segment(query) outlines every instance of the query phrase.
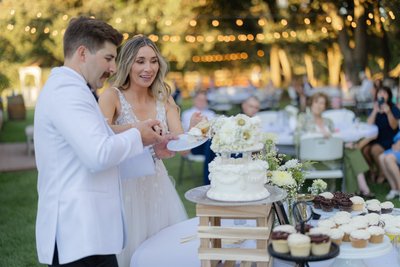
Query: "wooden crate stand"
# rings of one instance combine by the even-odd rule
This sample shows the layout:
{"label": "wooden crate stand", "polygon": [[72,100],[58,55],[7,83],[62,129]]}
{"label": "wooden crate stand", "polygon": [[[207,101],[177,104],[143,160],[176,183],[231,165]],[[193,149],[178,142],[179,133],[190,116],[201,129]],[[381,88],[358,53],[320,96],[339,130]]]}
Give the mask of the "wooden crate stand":
{"label": "wooden crate stand", "polygon": [[[271,204],[261,204],[237,206],[220,206],[196,204],[196,212],[199,219],[198,235],[200,239],[200,246],[198,252],[202,267],[211,267],[217,266],[219,262],[224,261],[224,266],[234,266],[236,261],[240,261],[242,267],[251,266],[251,262],[256,262],[258,267],[267,267],[273,265],[267,249],[270,234],[274,220],[274,213],[271,209]],[[229,226],[230,227],[221,226],[221,219],[256,219],[256,227],[251,227]],[[256,240],[256,248],[222,248],[222,240],[226,241],[239,240]]]}

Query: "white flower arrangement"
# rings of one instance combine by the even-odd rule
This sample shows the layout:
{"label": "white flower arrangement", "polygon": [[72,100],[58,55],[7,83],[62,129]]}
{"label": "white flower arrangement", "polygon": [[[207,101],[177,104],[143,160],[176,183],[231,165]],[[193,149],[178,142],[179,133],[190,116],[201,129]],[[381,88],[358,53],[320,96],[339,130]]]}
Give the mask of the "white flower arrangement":
{"label": "white flower arrangement", "polygon": [[211,132],[210,134],[212,137],[211,149],[217,153],[232,152],[241,152],[247,151],[253,147],[261,142],[260,136],[259,134],[260,130],[260,126],[261,120],[257,117],[253,117],[251,118],[243,114],[238,114],[238,115],[229,117],[221,116],[214,119],[211,123]]}
{"label": "white flower arrangement", "polygon": [[277,170],[278,171],[272,171],[271,174],[271,179],[270,181],[274,184],[280,187],[287,187],[296,186],[297,184],[295,180],[293,178],[291,173],[290,172]]}
{"label": "white flower arrangement", "polygon": [[321,179],[315,179],[312,184],[311,187],[308,188],[308,192],[309,192],[314,195],[318,195],[320,193],[325,191],[327,187],[327,183],[325,182]]}

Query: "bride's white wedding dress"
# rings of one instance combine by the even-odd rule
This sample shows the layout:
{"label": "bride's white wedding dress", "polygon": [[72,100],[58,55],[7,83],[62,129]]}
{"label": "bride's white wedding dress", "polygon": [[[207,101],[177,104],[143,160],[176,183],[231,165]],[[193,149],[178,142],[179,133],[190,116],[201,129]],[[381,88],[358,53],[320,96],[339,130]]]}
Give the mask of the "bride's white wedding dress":
{"label": "bride's white wedding dress", "polygon": [[[168,226],[187,219],[187,215],[184,207],[168,175],[166,168],[161,160],[156,160],[155,164],[156,168],[155,175],[146,176],[138,178],[126,179],[122,180],[123,197],[125,210],[125,216],[127,224],[127,235],[128,237],[126,246],[121,254],[117,255],[118,263],[120,267],[124,267],[129,266],[132,255],[136,248],[145,240],[162,229]],[[121,112],[116,120],[116,124],[126,124],[138,121],[131,106],[127,101],[122,93],[119,89],[115,88],[118,93],[121,106]],[[162,123],[166,125],[166,113],[164,104],[157,100],[157,119]]]}

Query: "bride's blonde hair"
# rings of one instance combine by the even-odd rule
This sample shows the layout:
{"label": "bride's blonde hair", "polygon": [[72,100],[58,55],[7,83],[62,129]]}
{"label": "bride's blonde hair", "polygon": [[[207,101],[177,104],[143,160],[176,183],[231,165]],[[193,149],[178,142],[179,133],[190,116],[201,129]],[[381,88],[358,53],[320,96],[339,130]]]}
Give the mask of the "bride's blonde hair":
{"label": "bride's blonde hair", "polygon": [[156,45],[147,36],[141,35],[136,35],[129,40],[123,45],[119,54],[117,58],[117,71],[114,82],[114,86],[120,89],[125,90],[129,88],[130,84],[130,74],[131,68],[140,48],[147,46],[151,47],[154,51],[158,59],[159,69],[153,82],[150,87],[151,91],[149,92],[157,99],[166,102],[171,94],[171,87],[164,81],[166,75],[168,71],[168,65],[166,61],[162,56]]}

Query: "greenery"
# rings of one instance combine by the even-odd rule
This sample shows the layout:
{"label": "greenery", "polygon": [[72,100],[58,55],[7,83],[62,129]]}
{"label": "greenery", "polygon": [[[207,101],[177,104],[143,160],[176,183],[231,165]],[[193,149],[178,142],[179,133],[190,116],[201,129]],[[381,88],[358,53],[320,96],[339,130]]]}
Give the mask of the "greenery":
{"label": "greenery", "polygon": [[78,0],[26,1],[2,0],[0,4],[0,28],[2,33],[0,40],[0,91],[7,87],[19,87],[18,70],[21,66],[39,65],[42,69],[62,64],[63,59],[62,46],[62,37],[70,19],[79,15],[92,16],[108,22],[129,38],[138,33],[149,35],[156,42],[163,54],[171,64],[173,70],[184,71],[200,71],[210,74],[214,71],[223,69],[246,70],[253,66],[259,66],[266,71],[271,67],[271,78],[276,86],[281,80],[280,75],[284,75],[287,84],[293,76],[307,74],[312,83],[316,79],[325,83],[336,85],[343,70],[353,83],[358,82],[358,72],[368,69],[373,73],[383,73],[384,77],[398,64],[400,47],[399,36],[400,0],[365,1],[343,0],[286,1],[266,0],[243,1],[239,0],[200,1],[164,0],[156,5],[151,0],[131,1],[114,0],[105,2],[101,0],[82,1]]}
{"label": "greenery", "polygon": [[[15,267],[30,267],[43,266],[38,263],[35,244],[35,221],[37,206],[37,170],[30,171],[10,172],[0,172],[0,266]],[[202,185],[202,164],[198,163],[193,163],[193,173],[186,167],[183,174],[182,184],[176,184],[176,188],[187,210],[189,217],[195,216],[195,205],[184,198],[184,193],[190,189]],[[23,132],[24,126],[32,123],[33,110],[28,110],[27,120],[23,121],[6,121],[5,126],[0,133],[0,142],[25,142],[25,138]],[[180,161],[180,156],[178,155],[173,158],[164,161],[170,175],[177,181],[178,176]],[[379,200],[383,201],[385,196],[389,190],[389,185],[386,183],[382,185],[372,184],[370,187]],[[184,101],[183,106],[183,110],[190,106],[190,101]],[[397,199],[393,201],[396,207],[400,207],[400,203]]]}

